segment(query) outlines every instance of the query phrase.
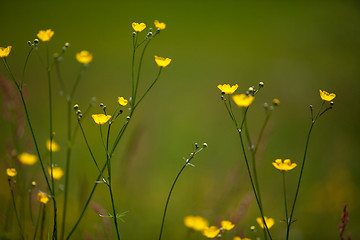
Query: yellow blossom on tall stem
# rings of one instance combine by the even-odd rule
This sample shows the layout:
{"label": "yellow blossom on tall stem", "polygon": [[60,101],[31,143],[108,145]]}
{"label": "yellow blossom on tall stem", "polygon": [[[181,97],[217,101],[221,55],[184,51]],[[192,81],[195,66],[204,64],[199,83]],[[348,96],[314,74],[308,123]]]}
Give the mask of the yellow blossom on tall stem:
{"label": "yellow blossom on tall stem", "polygon": [[230,230],[234,228],[235,226],[231,221],[223,220],[222,222],[221,220],[221,225],[222,229],[226,230]]}
{"label": "yellow blossom on tall stem", "polygon": [[[55,180],[59,180],[64,174],[64,172],[61,167],[53,167],[52,171],[53,177]],[[51,168],[49,166],[48,170],[50,176],[51,174]]]}
{"label": "yellow blossom on tall stem", "polygon": [[159,67],[163,67],[163,68],[170,64],[170,63],[172,60],[173,59],[161,57],[155,56],[155,61]]}
{"label": "yellow blossom on tall stem", "polygon": [[82,51],[76,54],[76,58],[78,62],[83,64],[87,64],[91,62],[93,58],[93,55],[89,52],[85,50]]}
{"label": "yellow blossom on tall stem", "polygon": [[49,29],[45,30],[40,30],[37,35],[38,38],[44,42],[49,41],[50,41],[53,35],[54,35],[54,31],[50,30],[52,29]]}
{"label": "yellow blossom on tall stem", "polygon": [[236,236],[232,239],[235,240],[252,240],[249,238],[242,238],[238,236]]}
{"label": "yellow blossom on tall stem", "polygon": [[47,203],[49,200],[49,199],[48,195],[40,191],[39,191],[37,195],[37,199],[40,203],[47,204]]}
{"label": "yellow blossom on tall stem", "polygon": [[233,100],[237,106],[242,107],[247,107],[253,102],[254,98],[254,96],[249,96],[245,94],[238,94],[233,96]]}
{"label": "yellow blossom on tall stem", "polygon": [[126,100],[126,99],[122,97],[118,97],[118,103],[122,106],[126,106],[128,104],[128,100]]}
{"label": "yellow blossom on tall stem", "polygon": [[8,168],[7,167],[6,172],[9,177],[15,177],[17,174],[17,170],[14,168]]}
{"label": "yellow blossom on tall stem", "polygon": [[319,90],[321,99],[325,101],[331,101],[337,96],[333,93],[329,94],[329,93],[325,91]]}
{"label": "yellow blossom on tall stem", "polygon": [[220,85],[220,84],[217,86],[223,93],[228,94],[232,94],[237,90],[238,86],[237,84],[236,84],[232,86],[229,85],[231,84],[226,84]]}
{"label": "yellow blossom on tall stem", "polygon": [[132,27],[136,32],[140,32],[142,31],[146,28],[146,24],[144,23],[138,23],[134,22],[132,23]]}
{"label": "yellow blossom on tall stem", "polygon": [[282,159],[276,159],[275,162],[272,163],[272,165],[276,168],[281,171],[288,171],[293,169],[298,165],[295,163],[291,163],[291,160],[289,159],[285,159],[283,162]]}
{"label": "yellow blossom on tall stem", "polygon": [[[265,221],[268,228],[269,230],[275,223],[275,222],[273,218],[268,218],[264,216]],[[264,228],[265,226],[263,223],[263,219],[260,217],[256,218],[256,220],[257,222],[261,228]]]}
{"label": "yellow blossom on tall stem", "polygon": [[38,157],[36,155],[30,154],[26,152],[19,154],[18,157],[19,161],[23,164],[28,165],[32,165],[36,163],[38,159]]}
{"label": "yellow blossom on tall stem", "polygon": [[9,56],[7,55],[9,55],[12,48],[12,46],[7,46],[6,48],[2,47],[0,47],[0,58],[4,58]]}
{"label": "yellow blossom on tall stem", "polygon": [[101,125],[106,123],[111,117],[111,115],[99,114],[93,114],[92,117],[95,123]]}
{"label": "yellow blossom on tall stem", "polygon": [[186,226],[193,229],[197,231],[201,231],[208,227],[209,224],[207,220],[200,216],[187,216],[184,218],[184,222],[185,226]]}
{"label": "yellow blossom on tall stem", "polygon": [[213,226],[205,228],[202,232],[202,234],[208,238],[213,238],[217,237],[220,232],[220,229],[219,228],[215,226]]}
{"label": "yellow blossom on tall stem", "polygon": [[[50,139],[46,141],[46,147],[48,150],[49,152],[50,150],[50,144],[51,146],[52,153],[53,152],[58,152],[60,149],[60,147],[53,139],[52,142],[50,140]],[[51,142],[51,144],[49,143]]]}
{"label": "yellow blossom on tall stem", "polygon": [[155,27],[161,30],[164,30],[166,28],[166,24],[164,22],[160,22],[157,20],[155,20],[154,23]]}

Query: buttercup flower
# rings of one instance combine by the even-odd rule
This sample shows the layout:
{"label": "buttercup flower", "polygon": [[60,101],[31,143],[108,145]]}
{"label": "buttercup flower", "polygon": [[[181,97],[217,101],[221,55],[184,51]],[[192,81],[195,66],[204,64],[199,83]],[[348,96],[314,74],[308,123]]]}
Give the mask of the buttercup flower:
{"label": "buttercup flower", "polygon": [[245,94],[237,94],[239,95],[234,95],[233,97],[233,101],[240,107],[247,107],[253,102],[254,98],[254,96],[249,96]]}
{"label": "buttercup flower", "polygon": [[142,31],[146,28],[146,24],[144,23],[138,23],[134,22],[132,23],[132,27],[136,32],[140,32]]}
{"label": "buttercup flower", "polygon": [[28,165],[32,165],[36,163],[38,159],[36,155],[30,154],[25,152],[18,155],[18,157],[19,161],[23,164]]}
{"label": "buttercup flower", "polygon": [[93,55],[87,51],[85,50],[82,51],[76,54],[76,58],[79,63],[87,64],[91,62],[93,58]]}
{"label": "buttercup flower", "polygon": [[[56,152],[60,150],[60,146],[53,140],[52,141],[51,148],[52,152]],[[46,147],[48,150],[49,152],[50,150],[50,140],[47,140],[46,143]]]}
{"label": "buttercup flower", "polygon": [[186,226],[193,229],[197,231],[201,231],[208,227],[209,224],[207,220],[199,216],[187,216],[184,218],[184,222],[185,226]]}
{"label": "buttercup flower", "polygon": [[249,238],[242,238],[238,236],[236,236],[232,239],[235,240],[252,240]]}
{"label": "buttercup flower", "polygon": [[224,221],[221,221],[221,227],[225,230],[230,230],[234,228],[236,226],[231,222],[226,220],[222,220]]}
{"label": "buttercup flower", "polygon": [[220,229],[219,228],[215,226],[213,226],[205,228],[202,232],[203,235],[209,238],[215,238],[220,233]]}
{"label": "buttercup flower", "polygon": [[9,55],[12,48],[12,46],[7,46],[6,48],[2,47],[0,47],[0,58],[4,58],[8,56]]}
{"label": "buttercup flower", "polygon": [[216,86],[224,93],[227,94],[233,94],[236,90],[238,87],[238,85],[236,84],[232,86],[229,85],[231,84],[222,84],[224,85],[220,85]]}
{"label": "buttercup flower", "polygon": [[111,115],[99,114],[93,114],[92,117],[95,123],[101,125],[106,123],[111,117]]}
{"label": "buttercup flower", "polygon": [[289,159],[285,159],[283,163],[282,160],[283,159],[276,159],[275,162],[272,163],[272,165],[276,168],[281,171],[288,171],[293,169],[298,165],[295,163],[291,163],[291,160]]}
{"label": "buttercup flower", "polygon": [[41,40],[45,42],[46,41],[50,41],[53,35],[54,35],[54,31],[50,30],[52,29],[49,29],[45,30],[40,30],[38,34],[37,33],[37,37]]}
{"label": "buttercup flower", "polygon": [[49,202],[49,197],[47,196],[48,195],[42,192],[40,190],[37,195],[37,199],[40,203],[47,204],[48,200]]}
{"label": "buttercup flower", "polygon": [[156,21],[155,19],[154,24],[156,27],[157,28],[161,29],[159,30],[164,30],[166,28],[166,24],[163,22],[159,22],[157,19]]}
{"label": "buttercup flower", "polygon": [[6,172],[9,177],[13,177],[17,175],[17,170],[14,168],[8,168],[7,167]]}
{"label": "buttercup flower", "polygon": [[[53,177],[55,180],[59,180],[64,174],[64,173],[61,167],[53,167]],[[51,174],[51,168],[49,166],[48,170],[50,176]]]}
{"label": "buttercup flower", "polygon": [[[264,216],[265,221],[268,228],[269,230],[274,224],[275,223],[273,218],[268,218]],[[259,218],[256,218],[257,223],[259,224],[261,228],[264,228],[265,226],[263,223],[263,221],[261,217],[257,217]]]}
{"label": "buttercup flower", "polygon": [[165,67],[171,63],[169,62],[173,61],[169,58],[167,58],[155,56],[155,60],[158,66],[161,67]]}
{"label": "buttercup flower", "polygon": [[329,93],[325,91],[319,90],[321,99],[325,101],[330,101],[332,100],[337,96],[333,93],[329,94]]}
{"label": "buttercup flower", "polygon": [[126,99],[122,97],[118,97],[118,103],[122,106],[126,106],[128,104],[128,100],[126,100]]}

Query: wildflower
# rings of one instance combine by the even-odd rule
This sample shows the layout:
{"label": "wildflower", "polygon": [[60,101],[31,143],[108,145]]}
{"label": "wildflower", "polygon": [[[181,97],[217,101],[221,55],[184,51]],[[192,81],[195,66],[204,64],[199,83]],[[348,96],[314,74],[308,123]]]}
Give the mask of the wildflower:
{"label": "wildflower", "polygon": [[6,48],[0,47],[0,58],[4,58],[8,56],[9,55],[12,48],[12,46],[7,46]]}
{"label": "wildflower", "polygon": [[232,222],[225,220],[221,221],[221,223],[222,229],[226,230],[230,230],[234,228],[235,226]]}
{"label": "wildflower", "polygon": [[252,102],[254,100],[254,96],[249,96],[245,94],[240,94],[238,95],[234,95],[233,97],[233,101],[240,107],[248,107]]}
{"label": "wildflower", "polygon": [[238,87],[238,85],[236,84],[232,86],[229,85],[231,84],[222,84],[224,85],[220,85],[216,86],[224,93],[227,94],[233,94],[236,90]]}
{"label": "wildflower", "polygon": [[18,155],[18,157],[19,161],[23,164],[28,165],[32,165],[36,163],[38,159],[36,155],[30,154],[25,152]]}
{"label": "wildflower", "polygon": [[280,104],[280,100],[278,99],[273,99],[273,101],[272,102],[274,106],[279,106]]}
{"label": "wildflower", "polygon": [[80,107],[78,106],[80,105],[76,104],[72,107],[76,110]]}
{"label": "wildflower", "polygon": [[49,197],[47,196],[48,195],[42,192],[40,190],[37,195],[37,199],[40,203],[47,204],[48,200],[49,202]]}
{"label": "wildflower", "polygon": [[36,181],[32,181],[31,184],[32,187],[35,187],[37,185]]}
{"label": "wildflower", "polygon": [[[52,173],[53,177],[55,180],[59,180],[64,174],[64,173],[61,167],[53,167],[52,169]],[[51,176],[51,169],[49,166],[48,171]]]}
{"label": "wildflower", "polygon": [[9,177],[13,177],[17,175],[17,170],[14,168],[8,168],[7,167],[6,172]]}
{"label": "wildflower", "polygon": [[166,24],[163,22],[159,22],[157,19],[156,21],[155,19],[154,24],[156,27],[157,28],[161,30],[164,30],[166,28]]}
{"label": "wildflower", "polygon": [[252,240],[249,238],[242,238],[238,236],[236,236],[232,239],[235,240]]}
{"label": "wildflower", "polygon": [[187,216],[184,218],[184,222],[185,226],[186,226],[193,229],[197,231],[201,231],[208,227],[209,224],[208,221],[200,216]]}
{"label": "wildflower", "polygon": [[51,148],[52,152],[56,152],[60,150],[60,147],[53,139],[52,142],[49,140],[47,140],[46,143],[46,147],[48,150],[49,152],[50,150],[50,141],[51,143]]}
{"label": "wildflower", "polygon": [[276,168],[281,171],[288,171],[293,169],[298,165],[295,163],[291,163],[291,160],[289,159],[285,159],[283,163],[282,160],[283,159],[276,159],[275,162],[272,163],[272,165]]}
{"label": "wildflower", "polygon": [[93,58],[93,55],[89,52],[85,50],[82,51],[76,54],[76,58],[78,62],[83,64],[87,64],[91,62]]}
{"label": "wildflower", "polygon": [[132,27],[136,32],[140,32],[142,31],[146,28],[146,24],[144,23],[138,23],[134,22],[132,23]]}
{"label": "wildflower", "polygon": [[[269,230],[274,224],[275,223],[273,218],[268,218],[264,216],[265,221],[268,228]],[[257,217],[259,218],[256,218],[257,223],[259,224],[261,228],[264,228],[265,227],[263,223],[263,221],[261,217]]]}
{"label": "wildflower", "polygon": [[106,123],[111,117],[111,115],[99,114],[93,114],[92,117],[96,124],[97,124],[101,125]]}
{"label": "wildflower", "polygon": [[209,238],[213,238],[217,237],[220,232],[220,229],[219,228],[215,226],[213,226],[205,228],[202,232],[203,235]]}
{"label": "wildflower", "polygon": [[118,103],[122,106],[126,106],[128,104],[128,100],[126,100],[126,99],[122,97],[118,97]]}
{"label": "wildflower", "polygon": [[325,91],[319,90],[321,99],[325,101],[330,101],[332,100],[337,96],[333,93],[329,94],[329,93]]}
{"label": "wildflower", "polygon": [[155,60],[158,66],[161,67],[165,67],[170,64],[170,62],[173,60],[169,58],[166,58],[155,56]]}
{"label": "wildflower", "polygon": [[38,34],[37,35],[38,38],[44,42],[49,41],[50,41],[53,35],[54,35],[54,31],[50,30],[52,29],[48,29],[46,30],[40,30]]}

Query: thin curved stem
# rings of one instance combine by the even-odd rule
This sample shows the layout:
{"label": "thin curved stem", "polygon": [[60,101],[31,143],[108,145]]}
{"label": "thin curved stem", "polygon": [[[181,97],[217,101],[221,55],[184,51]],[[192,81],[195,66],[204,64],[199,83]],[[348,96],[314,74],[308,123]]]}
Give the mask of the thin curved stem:
{"label": "thin curved stem", "polygon": [[11,184],[11,180],[9,177],[8,182],[11,193],[12,201],[16,217],[16,218],[20,232],[22,240],[23,238],[24,240],[24,235],[23,228],[22,228],[19,216],[16,205],[15,200],[14,192]]}
{"label": "thin curved stem", "polygon": [[33,48],[32,46],[26,58],[22,74],[22,77],[20,85],[20,89],[22,89],[24,80],[25,72],[29,58],[33,50]]}

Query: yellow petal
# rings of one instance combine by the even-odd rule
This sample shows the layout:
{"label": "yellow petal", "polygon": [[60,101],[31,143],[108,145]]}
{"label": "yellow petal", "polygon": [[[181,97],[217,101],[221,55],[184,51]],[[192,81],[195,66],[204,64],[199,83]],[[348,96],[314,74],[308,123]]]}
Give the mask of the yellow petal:
{"label": "yellow petal", "polygon": [[[52,171],[53,177],[55,180],[59,180],[64,174],[64,173],[61,167],[53,167],[53,173]],[[48,170],[50,177],[51,175],[51,169],[49,166]]]}
{"label": "yellow petal", "polygon": [[249,96],[245,94],[238,94],[240,95],[235,95],[233,96],[233,100],[236,104],[237,105],[240,107],[247,107],[253,102],[254,98],[254,96]]}
{"label": "yellow petal", "polygon": [[165,67],[170,64],[170,63],[172,60],[173,59],[161,57],[155,56],[155,60],[158,66],[161,67]]}
{"label": "yellow petal", "polygon": [[237,84],[236,84],[232,86],[229,85],[231,84],[222,84],[224,85],[219,85],[217,86],[223,93],[228,94],[232,94],[237,90],[238,86]]}
{"label": "yellow petal", "polygon": [[49,197],[47,196],[48,195],[42,192],[40,190],[37,195],[37,199],[40,203],[47,204],[48,200],[49,202]]}
{"label": "yellow petal", "polygon": [[203,235],[209,238],[213,238],[217,237],[220,232],[220,229],[219,228],[215,226],[213,226],[205,228],[202,232]]}
{"label": "yellow petal", "polygon": [[230,230],[234,228],[235,226],[232,222],[225,220],[223,221],[221,221],[221,225],[224,230]]}
{"label": "yellow petal", "polygon": [[24,153],[19,154],[18,157],[19,161],[23,164],[28,165],[32,165],[36,163],[38,159],[39,158],[35,155],[24,152]]}
{"label": "yellow petal", "polygon": [[91,62],[93,58],[93,55],[87,51],[85,50],[82,51],[76,54],[76,58],[78,62],[85,64],[87,64]]}
{"label": "yellow petal", "polygon": [[141,24],[134,22],[132,23],[132,27],[136,32],[140,32],[142,31],[146,28],[146,24],[144,23],[139,23]]}
{"label": "yellow petal", "polygon": [[331,101],[337,96],[333,93],[329,94],[329,93],[325,91],[319,90],[321,99],[325,101]]}
{"label": "yellow petal", "polygon": [[12,46],[7,46],[6,48],[0,47],[0,58],[3,58],[8,56],[9,55],[12,48]]}
{"label": "yellow petal", "polygon": [[92,117],[95,123],[101,125],[106,123],[111,117],[111,115],[99,114],[93,114]]}
{"label": "yellow petal", "polygon": [[50,41],[52,37],[54,34],[54,32],[50,29],[46,29],[48,30],[40,30],[37,35],[37,37],[41,40],[45,42],[48,41]]}
{"label": "yellow petal", "polygon": [[[58,152],[60,150],[60,146],[53,140],[52,141],[51,148],[52,152]],[[48,150],[49,152],[50,150],[50,139],[46,141],[46,147]]]}
{"label": "yellow petal", "polygon": [[161,30],[164,30],[166,28],[166,24],[162,22],[159,22],[157,19],[156,21],[155,19],[154,24],[156,27],[157,28]]}
{"label": "yellow petal", "polygon": [[8,168],[7,167],[6,172],[9,177],[13,177],[17,175],[17,170],[14,168]]}
{"label": "yellow petal", "polygon": [[126,99],[122,97],[118,97],[118,103],[122,106],[126,106],[128,104],[128,100],[126,100]]}
{"label": "yellow petal", "polygon": [[[267,218],[265,215],[264,217],[265,221],[268,228],[269,230],[274,224],[275,223],[273,218]],[[258,217],[256,220],[258,224],[259,224],[261,228],[264,228],[265,226],[263,223],[263,221],[261,217]]]}

